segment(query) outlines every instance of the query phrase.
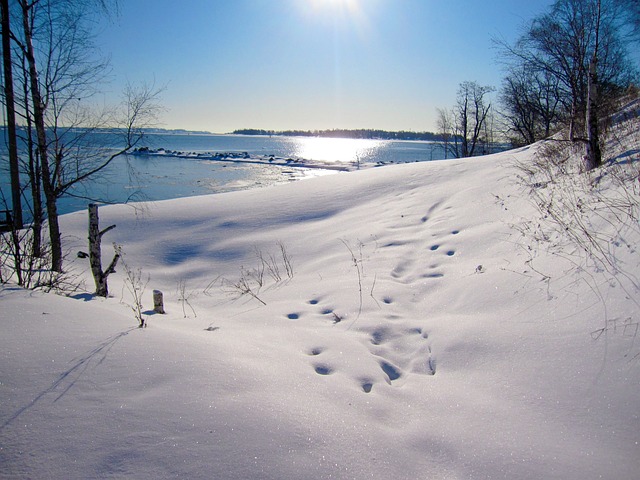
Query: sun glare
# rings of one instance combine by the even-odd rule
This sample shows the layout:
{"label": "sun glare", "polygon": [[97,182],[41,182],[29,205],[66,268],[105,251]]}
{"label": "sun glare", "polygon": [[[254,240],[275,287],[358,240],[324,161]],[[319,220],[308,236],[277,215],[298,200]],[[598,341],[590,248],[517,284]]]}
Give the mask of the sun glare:
{"label": "sun glare", "polygon": [[307,137],[297,139],[297,143],[295,155],[301,158],[325,162],[340,162],[351,163],[359,161],[364,161],[372,155],[372,153],[384,143],[383,141],[375,140],[331,138]]}
{"label": "sun glare", "polygon": [[350,8],[354,8],[357,6],[358,0],[311,0],[314,5],[319,6],[336,6]]}
{"label": "sun glare", "polygon": [[328,21],[336,28],[355,31],[362,39],[368,36],[370,28],[369,14],[375,6],[375,2],[369,0],[365,5],[364,0],[298,0],[298,5],[302,6],[302,11],[306,13],[307,18],[316,23],[324,24]]}
{"label": "sun glare", "polygon": [[361,0],[309,0],[313,8],[313,10],[317,12],[322,11],[332,14],[347,14],[351,15],[358,14],[361,10]]}

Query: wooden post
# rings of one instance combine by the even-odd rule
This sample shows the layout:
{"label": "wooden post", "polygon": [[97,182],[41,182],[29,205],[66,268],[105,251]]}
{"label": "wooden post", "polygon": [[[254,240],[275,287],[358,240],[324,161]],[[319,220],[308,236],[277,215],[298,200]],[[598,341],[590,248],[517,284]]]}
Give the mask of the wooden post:
{"label": "wooden post", "polygon": [[165,314],[165,312],[163,302],[163,295],[162,291],[158,290],[153,290],[154,312],[160,314]]}

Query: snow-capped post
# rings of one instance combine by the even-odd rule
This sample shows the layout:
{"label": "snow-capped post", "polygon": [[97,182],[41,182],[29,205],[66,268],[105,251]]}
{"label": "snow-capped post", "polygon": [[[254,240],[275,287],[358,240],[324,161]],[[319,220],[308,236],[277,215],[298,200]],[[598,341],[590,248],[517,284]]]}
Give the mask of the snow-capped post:
{"label": "snow-capped post", "polygon": [[165,312],[163,302],[163,295],[162,291],[158,290],[153,290],[153,292],[154,312],[160,314],[165,314]]}
{"label": "snow-capped post", "polygon": [[93,203],[88,205],[89,221],[89,256],[90,264],[96,287],[95,296],[108,297],[108,291],[107,278],[110,274],[115,272],[115,268],[120,256],[117,250],[114,257],[106,270],[102,271],[101,252],[101,239],[104,234],[116,227],[116,225],[112,225],[101,231],[99,229],[98,205]]}

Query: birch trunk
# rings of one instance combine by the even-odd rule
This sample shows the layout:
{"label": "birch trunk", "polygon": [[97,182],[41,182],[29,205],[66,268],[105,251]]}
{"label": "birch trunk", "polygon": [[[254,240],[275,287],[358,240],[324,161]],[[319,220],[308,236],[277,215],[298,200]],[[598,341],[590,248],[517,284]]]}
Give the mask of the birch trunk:
{"label": "birch trunk", "polygon": [[108,268],[103,272],[102,267],[101,241],[104,234],[115,227],[115,225],[110,226],[102,231],[100,231],[99,227],[98,204],[89,204],[88,208],[89,214],[89,254],[90,266],[96,287],[95,296],[108,297],[108,287],[107,278],[111,273],[115,272],[115,268],[120,257],[117,252]]}

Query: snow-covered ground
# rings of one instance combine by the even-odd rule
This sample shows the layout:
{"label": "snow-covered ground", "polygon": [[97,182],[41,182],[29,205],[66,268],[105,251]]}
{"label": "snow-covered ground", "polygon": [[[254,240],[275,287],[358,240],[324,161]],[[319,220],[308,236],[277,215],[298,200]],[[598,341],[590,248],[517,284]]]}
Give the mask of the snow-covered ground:
{"label": "snow-covered ground", "polygon": [[[71,298],[3,286],[0,290],[0,474],[1,478],[50,478],[383,479],[633,479],[640,473],[640,345],[637,289],[587,265],[581,267],[561,244],[536,244],[517,228],[537,215],[526,190],[517,184],[515,163],[532,162],[538,146],[480,158],[397,165],[312,179],[282,186],[153,203],[137,210],[129,206],[101,206],[101,226],[118,225],[103,238],[104,263],[111,261],[111,241],[122,245],[125,262],[149,281],[143,296],[148,328],[137,329],[121,267],[109,279],[112,298],[100,299],[81,293]],[[76,258],[76,251],[87,250],[87,214],[81,211],[61,219],[72,270],[92,289],[87,260]],[[627,248],[615,250],[617,266],[632,280],[639,274],[637,230],[625,231]],[[164,291],[167,315],[152,314],[152,289]],[[285,257],[291,260],[294,273],[287,275]],[[263,264],[262,287],[256,279]]]}

